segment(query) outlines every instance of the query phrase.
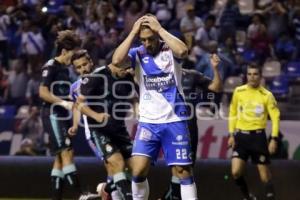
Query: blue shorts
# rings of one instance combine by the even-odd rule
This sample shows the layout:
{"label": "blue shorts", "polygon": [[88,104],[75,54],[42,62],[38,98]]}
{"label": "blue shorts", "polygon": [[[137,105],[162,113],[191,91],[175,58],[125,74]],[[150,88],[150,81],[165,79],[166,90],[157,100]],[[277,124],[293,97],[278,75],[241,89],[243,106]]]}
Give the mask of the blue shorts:
{"label": "blue shorts", "polygon": [[186,120],[179,122],[174,122],[170,123],[158,124],[144,123],[140,122],[138,126],[137,131],[135,138],[132,155],[139,155],[146,156],[151,158],[153,162],[157,159],[160,149],[162,148],[167,165],[188,165],[192,164],[192,155],[190,141],[190,136]]}

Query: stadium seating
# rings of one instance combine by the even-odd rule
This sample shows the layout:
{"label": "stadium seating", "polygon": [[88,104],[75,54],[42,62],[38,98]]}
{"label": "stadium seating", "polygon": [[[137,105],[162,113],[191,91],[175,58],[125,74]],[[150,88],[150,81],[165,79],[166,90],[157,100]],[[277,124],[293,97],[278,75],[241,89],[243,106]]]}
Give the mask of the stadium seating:
{"label": "stadium seating", "polygon": [[270,82],[269,87],[270,90],[276,98],[277,100],[286,99],[288,97],[289,93],[289,86],[288,77],[285,75],[281,75],[277,77],[276,77]]}
{"label": "stadium seating", "polygon": [[196,115],[198,119],[200,118],[202,120],[217,119],[218,117],[218,115],[213,113],[210,107],[198,107],[196,111]]}
{"label": "stadium seating", "polygon": [[276,77],[280,76],[281,72],[281,66],[280,62],[276,61],[266,61],[263,66],[262,73],[263,77],[267,79],[265,80],[270,80]]}
{"label": "stadium seating", "polygon": [[232,95],[236,87],[237,87],[243,84],[243,79],[241,77],[237,76],[232,76],[228,77],[225,81],[223,89],[224,94],[223,97],[223,102],[229,104],[231,100]]}
{"label": "stadium seating", "polygon": [[230,77],[229,77],[226,79],[224,84],[224,88],[223,92],[226,93],[233,93],[234,89],[238,86],[242,85],[243,83],[243,81],[241,77],[237,76],[232,76]]}
{"label": "stadium seating", "polygon": [[290,99],[292,100],[296,100],[300,99],[300,85],[292,85],[290,88]]}
{"label": "stadium seating", "polygon": [[236,42],[236,44],[241,47],[245,45],[246,41],[246,32],[242,30],[237,30],[236,33],[236,38],[235,36]]}
{"label": "stadium seating", "polygon": [[293,62],[289,62],[286,67],[286,73],[289,78],[293,81],[298,80],[300,80],[300,62],[298,61],[291,61]]}
{"label": "stadium seating", "polygon": [[7,118],[13,118],[15,115],[16,111],[16,107],[12,105],[7,105],[5,106],[0,106],[0,117]]}
{"label": "stadium seating", "polygon": [[241,0],[237,2],[239,3],[239,5],[240,13],[243,14],[247,15],[248,14],[252,14],[254,11],[254,1],[252,0]]}

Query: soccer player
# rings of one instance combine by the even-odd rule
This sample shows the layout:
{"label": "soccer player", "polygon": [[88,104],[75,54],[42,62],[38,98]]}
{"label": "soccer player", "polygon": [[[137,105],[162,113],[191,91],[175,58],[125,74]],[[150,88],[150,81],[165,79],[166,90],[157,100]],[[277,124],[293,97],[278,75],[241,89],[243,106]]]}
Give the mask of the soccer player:
{"label": "soccer player", "polygon": [[80,193],[80,188],[76,168],[74,164],[73,157],[72,143],[67,133],[68,129],[71,125],[70,123],[69,112],[72,108],[73,104],[68,98],[69,92],[69,87],[71,83],[68,67],[72,56],[76,48],[80,47],[81,41],[75,33],[69,30],[65,30],[58,33],[56,41],[57,51],[57,56],[54,58],[49,60],[42,68],[42,80],[39,89],[39,94],[43,102],[42,114],[43,126],[50,136],[51,150],[55,157],[53,167],[51,173],[52,200],[58,200],[62,199],[63,181],[65,180],[75,189],[78,194]]}
{"label": "soccer player", "polygon": [[[182,199],[188,200],[197,199],[197,192],[193,177],[191,166],[192,162],[190,139],[189,131],[187,127],[188,111],[184,101],[181,85],[181,59],[186,57],[188,52],[187,46],[183,42],[166,31],[160,24],[154,15],[147,14],[136,21],[131,31],[127,37],[114,52],[113,59],[113,64],[119,66],[125,60],[129,59],[136,72],[136,77],[138,81],[140,94],[139,101],[139,123],[133,147],[132,170],[132,192],[134,200],[148,199],[149,195],[149,186],[146,178],[148,173],[151,162],[156,161],[160,148],[162,147],[167,164],[177,172],[181,185],[181,193]],[[142,45],[136,48],[130,48],[136,36],[139,36]]]}
{"label": "soccer player", "polygon": [[[213,80],[205,76],[201,73],[195,70],[189,69],[182,69],[183,73],[182,82],[186,102],[189,103],[191,111],[192,118],[188,121],[188,125],[191,137],[191,144],[193,164],[195,164],[197,154],[198,138],[198,129],[196,113],[197,104],[203,99],[203,93],[212,92],[220,92],[222,88],[222,81],[218,70],[218,66],[220,59],[216,54],[212,54],[210,61],[212,66],[213,74]],[[180,186],[180,181],[177,174],[176,174],[175,170],[172,170],[172,177],[171,182],[168,189],[160,199],[165,200],[181,199]]]}
{"label": "soccer player", "polygon": [[[71,85],[70,90],[70,98],[75,104],[80,93],[80,88],[82,79],[81,78],[82,77],[92,72],[93,68],[94,67],[91,59],[87,51],[87,50],[82,49],[75,52],[71,59],[71,62],[74,68],[74,70],[80,78],[78,80]],[[88,144],[93,152],[96,156],[101,158],[101,154],[97,149],[94,143],[92,142],[91,137],[90,131],[88,126],[87,117],[86,115],[83,115],[82,118],[86,140],[87,140]],[[70,136],[72,136],[76,135],[78,128],[81,116],[81,114],[74,106],[73,108],[73,124],[71,128],[70,127],[68,132]],[[74,60],[76,60],[83,57],[87,58],[85,62],[83,64],[79,65],[74,64]]]}
{"label": "soccer player", "polygon": [[[111,194],[113,199],[121,199],[128,200],[132,198],[130,183],[125,173],[125,160],[127,160],[131,157],[132,145],[128,132],[127,132],[124,120],[127,112],[131,106],[131,102],[135,95],[134,90],[133,77],[131,76],[126,68],[118,68],[111,64],[107,66],[98,67],[91,73],[83,76],[80,85],[80,93],[77,99],[76,108],[83,114],[87,116],[88,125],[90,130],[91,139],[97,148],[97,152],[100,152],[100,156],[104,161],[108,174],[108,187],[105,187],[106,192]],[[86,51],[80,51],[75,53],[72,59],[72,62],[76,69],[86,66],[90,69],[95,67]],[[75,133],[77,130],[76,123],[71,132]],[[83,194],[80,199],[85,199]]]}
{"label": "soccer player", "polygon": [[[262,74],[261,68],[255,64],[250,64],[247,68],[247,84],[237,87],[234,92],[230,106],[229,115],[229,129],[230,137],[228,143],[233,149],[231,171],[236,184],[239,188],[245,200],[253,200],[257,198],[249,193],[247,185],[243,175],[246,166],[246,162],[250,156],[253,163],[257,166],[261,181],[264,183],[266,199],[271,200],[275,200],[275,195],[273,185],[271,179],[271,173],[269,168],[270,160],[270,154],[275,153],[277,146],[277,142],[279,131],[279,121],[280,113],[275,99],[271,92],[260,85]],[[272,138],[269,145],[266,136],[265,129],[268,116],[270,116],[272,123]]]}

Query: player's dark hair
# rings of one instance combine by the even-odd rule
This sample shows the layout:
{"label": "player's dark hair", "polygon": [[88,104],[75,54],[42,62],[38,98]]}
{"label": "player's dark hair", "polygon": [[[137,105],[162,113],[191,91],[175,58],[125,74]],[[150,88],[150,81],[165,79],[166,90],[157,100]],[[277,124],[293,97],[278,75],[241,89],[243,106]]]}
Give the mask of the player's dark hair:
{"label": "player's dark hair", "polygon": [[73,50],[81,46],[81,40],[78,35],[74,32],[70,30],[66,30],[58,32],[58,35],[56,39],[57,55],[58,55],[61,53],[62,49],[69,50]]}
{"label": "player's dark hair", "polygon": [[91,59],[90,55],[89,55],[87,50],[83,49],[79,49],[81,50],[76,51],[73,55],[71,59],[71,63],[72,63],[76,60],[81,58],[84,57],[91,61]]}
{"label": "player's dark hair", "polygon": [[[148,25],[145,25],[141,24],[139,32],[139,33],[143,30],[148,29],[152,30],[151,29]],[[145,14],[145,16],[152,17],[156,18],[156,16],[150,13],[146,13],[148,14]]]}
{"label": "player's dark hair", "polygon": [[248,63],[247,70],[250,69],[257,69],[260,75],[262,75],[262,70],[261,66],[256,63],[250,63],[249,65]]}

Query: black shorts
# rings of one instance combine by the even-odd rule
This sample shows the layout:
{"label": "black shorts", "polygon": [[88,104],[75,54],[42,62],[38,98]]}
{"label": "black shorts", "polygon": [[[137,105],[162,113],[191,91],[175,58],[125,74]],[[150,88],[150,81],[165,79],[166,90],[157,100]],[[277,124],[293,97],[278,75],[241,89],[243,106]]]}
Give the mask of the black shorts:
{"label": "black shorts", "polygon": [[59,153],[63,150],[72,148],[72,141],[68,134],[68,130],[71,126],[71,120],[61,119],[59,117],[63,116],[59,113],[50,113],[50,108],[44,107],[42,110],[42,119],[45,132],[49,134],[51,155],[55,155]]}
{"label": "black shorts", "polygon": [[126,129],[126,127],[123,127],[123,128],[112,130],[97,128],[99,129],[91,129],[91,139],[95,145],[99,153],[103,160],[105,160],[115,153],[120,152],[125,160],[131,157],[132,149],[132,143],[129,135]]}
{"label": "black shorts", "polygon": [[268,143],[266,135],[264,130],[260,130],[262,131],[254,131],[244,132],[244,133],[240,131],[237,132],[234,137],[235,141],[235,146],[233,150],[232,157],[236,157],[241,159],[245,161],[247,161],[250,155],[253,164],[269,164],[270,162],[270,157],[268,149]]}
{"label": "black shorts", "polygon": [[197,158],[197,154],[198,138],[198,132],[197,119],[196,115],[192,117],[193,118],[187,121],[190,135],[191,143],[192,158],[193,164],[193,166]]}

